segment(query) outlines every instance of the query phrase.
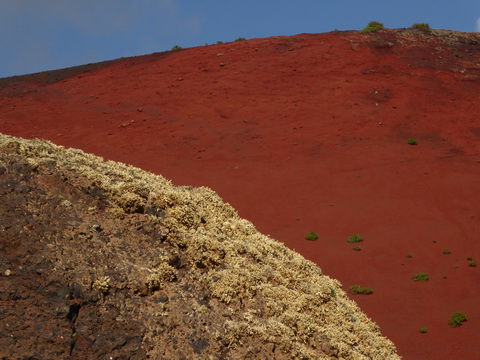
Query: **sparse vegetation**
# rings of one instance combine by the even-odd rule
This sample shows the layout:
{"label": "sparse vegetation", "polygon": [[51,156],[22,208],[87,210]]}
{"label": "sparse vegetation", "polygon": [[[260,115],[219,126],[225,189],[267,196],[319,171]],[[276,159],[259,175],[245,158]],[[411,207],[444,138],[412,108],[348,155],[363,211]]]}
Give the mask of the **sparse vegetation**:
{"label": "sparse vegetation", "polygon": [[452,315],[448,321],[448,325],[451,327],[459,327],[462,323],[463,322],[467,321],[467,318],[465,314],[463,313],[457,312],[453,314]]}
{"label": "sparse vegetation", "polygon": [[376,21],[372,21],[368,23],[368,26],[358,32],[362,33],[375,32],[379,30],[384,29],[384,24]]}
{"label": "sparse vegetation", "polygon": [[181,47],[182,46],[176,45],[172,47],[171,50],[172,51],[176,51],[184,49]]}
{"label": "sparse vegetation", "polygon": [[475,261],[471,261],[469,264],[470,267],[476,267],[477,266]]}
{"label": "sparse vegetation", "polygon": [[429,30],[430,29],[430,25],[427,23],[416,23],[411,26],[411,29],[425,30]]}
{"label": "sparse vegetation", "polygon": [[412,276],[413,280],[417,282],[424,282],[428,281],[429,278],[427,273],[417,273]]}
{"label": "sparse vegetation", "polygon": [[359,246],[354,246],[353,249],[355,251],[361,251],[361,247]]}
{"label": "sparse vegetation", "polygon": [[363,287],[359,285],[351,285],[349,289],[352,295],[353,294],[361,294],[368,295],[373,293],[373,292],[372,288],[368,287]]}
{"label": "sparse vegetation", "polygon": [[412,253],[408,253],[404,256],[407,258],[412,258],[413,256],[413,254]]}
{"label": "sparse vegetation", "polygon": [[163,288],[165,282],[170,282],[175,280],[176,278],[175,268],[171,266],[164,260],[156,269],[150,270],[150,274],[147,279],[146,285],[150,293],[152,293],[159,289]]}
{"label": "sparse vegetation", "polygon": [[413,138],[409,138],[411,139],[407,139],[409,140],[407,141],[409,145],[417,145],[417,140]]}
{"label": "sparse vegetation", "polygon": [[235,41],[245,41],[246,39],[242,37],[238,37],[240,38],[235,39]]}
{"label": "sparse vegetation", "polygon": [[217,41],[216,44],[223,44],[223,41]]}
{"label": "sparse vegetation", "polygon": [[466,258],[468,261],[472,261],[474,259],[472,257],[468,257]]}
{"label": "sparse vegetation", "polygon": [[458,51],[455,51],[453,55],[456,57],[460,57],[460,55]]}
{"label": "sparse vegetation", "polygon": [[347,238],[347,242],[353,243],[362,242],[363,240],[362,236],[358,234],[353,234]]}
{"label": "sparse vegetation", "polygon": [[451,254],[451,250],[447,249],[443,249],[442,252],[444,254]]}
{"label": "sparse vegetation", "polygon": [[423,328],[420,328],[419,332],[423,334],[423,333],[427,333],[427,329],[425,327],[421,327]]}
{"label": "sparse vegetation", "polygon": [[314,241],[318,239],[318,235],[314,232],[313,231],[311,232],[305,236],[305,239],[312,241]]}
{"label": "sparse vegetation", "polygon": [[105,276],[104,278],[98,279],[93,283],[92,288],[97,291],[103,295],[106,295],[108,292],[110,288],[110,278],[109,276]]}

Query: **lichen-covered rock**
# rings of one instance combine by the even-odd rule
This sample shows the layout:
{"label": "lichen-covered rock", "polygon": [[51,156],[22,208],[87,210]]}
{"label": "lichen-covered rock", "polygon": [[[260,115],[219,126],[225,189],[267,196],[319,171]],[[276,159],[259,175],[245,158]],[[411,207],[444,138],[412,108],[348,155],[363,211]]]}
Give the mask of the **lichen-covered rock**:
{"label": "lichen-covered rock", "polygon": [[166,179],[123,164],[104,161],[100,158],[38,140],[31,141],[0,135],[0,302],[0,358],[141,359],[254,359],[398,359],[395,347],[346,295],[339,282],[324,275],[316,265],[272,239],[259,233],[251,223],[241,218],[211,190],[206,188],[175,187]]}

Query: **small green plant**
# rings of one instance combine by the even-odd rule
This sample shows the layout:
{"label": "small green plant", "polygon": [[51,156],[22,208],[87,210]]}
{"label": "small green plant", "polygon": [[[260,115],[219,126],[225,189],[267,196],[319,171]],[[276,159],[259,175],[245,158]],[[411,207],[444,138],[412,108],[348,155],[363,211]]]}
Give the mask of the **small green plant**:
{"label": "small green plant", "polygon": [[423,334],[426,333],[427,333],[427,329],[425,327],[421,327],[423,328],[420,328],[419,332]]}
{"label": "small green plant", "polygon": [[466,315],[463,313],[457,312],[453,314],[452,315],[448,321],[448,325],[451,327],[458,327],[463,323],[461,322],[465,322],[467,319]]}
{"label": "small green plant", "polygon": [[235,41],[245,41],[246,39],[242,37],[238,37],[240,38],[235,39]]}
{"label": "small green plant", "polygon": [[312,241],[314,241],[318,239],[318,235],[314,232],[313,231],[311,232],[305,236],[305,239]]}
{"label": "small green plant", "polygon": [[359,246],[354,246],[353,249],[355,251],[361,251],[361,247]]}
{"label": "small green plant", "polygon": [[408,139],[407,143],[410,145],[417,145],[417,140],[413,138],[409,138],[411,139]]}
{"label": "small green plant", "polygon": [[416,23],[411,26],[411,29],[425,30],[429,30],[430,29],[430,25],[427,23]]}
{"label": "small green plant", "polygon": [[330,286],[329,290],[330,288],[330,295],[335,298],[337,297],[336,291],[332,288]]}
{"label": "small green plant", "polygon": [[347,242],[353,243],[362,242],[363,240],[362,236],[358,234],[353,234],[347,238]]}
{"label": "small green plant", "polygon": [[368,287],[363,287],[359,285],[353,285],[349,287],[350,292],[353,294],[361,294],[368,295],[373,293],[373,292],[372,288]]}
{"label": "small green plant", "polygon": [[471,261],[468,266],[472,267],[476,267],[477,265],[475,261]]}
{"label": "small green plant", "polygon": [[223,44],[223,41],[217,41],[216,44]]}
{"label": "small green plant", "polygon": [[412,276],[413,280],[417,282],[424,282],[428,281],[429,278],[427,273],[417,273]]}
{"label": "small green plant", "polygon": [[181,47],[182,46],[176,45],[172,47],[171,50],[172,51],[176,51],[184,49]]}
{"label": "small green plant", "polygon": [[456,57],[460,57],[460,55],[458,51],[456,51],[452,54]]}
{"label": "small green plant", "polygon": [[413,256],[413,254],[412,253],[408,253],[404,256],[407,258],[412,258]]}
{"label": "small green plant", "polygon": [[468,257],[466,258],[468,261],[472,261],[474,259],[472,257]]}
{"label": "small green plant", "polygon": [[444,254],[451,254],[451,250],[447,249],[443,249],[442,252]]}
{"label": "small green plant", "polygon": [[384,29],[384,24],[376,21],[372,21],[368,23],[368,26],[358,32],[362,33],[375,32],[379,30]]}
{"label": "small green plant", "polygon": [[457,265],[456,263],[453,267],[456,269],[460,268],[459,267],[458,263]]}

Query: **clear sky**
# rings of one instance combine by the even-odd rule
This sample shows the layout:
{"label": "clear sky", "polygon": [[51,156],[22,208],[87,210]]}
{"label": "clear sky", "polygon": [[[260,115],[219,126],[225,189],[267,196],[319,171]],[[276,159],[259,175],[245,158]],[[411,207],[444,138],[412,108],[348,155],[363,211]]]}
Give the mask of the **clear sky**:
{"label": "clear sky", "polygon": [[432,28],[474,32],[480,31],[480,0],[256,0],[4,0],[0,0],[0,77],[24,74],[119,58],[169,50],[175,45],[186,47],[232,41],[239,37],[250,38],[328,32],[334,30],[360,30],[373,20],[383,22],[387,28],[408,27],[415,23],[428,23]]}

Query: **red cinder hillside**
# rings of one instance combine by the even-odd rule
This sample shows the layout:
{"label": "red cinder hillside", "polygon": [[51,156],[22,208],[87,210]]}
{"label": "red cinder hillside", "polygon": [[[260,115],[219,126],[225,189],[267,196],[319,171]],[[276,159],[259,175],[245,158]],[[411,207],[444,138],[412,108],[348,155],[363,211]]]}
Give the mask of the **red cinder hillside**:
{"label": "red cinder hillside", "polygon": [[[384,30],[373,33],[338,32],[255,39],[150,55],[25,76],[0,79],[0,133],[27,138],[41,138],[161,174],[178,185],[209,186],[262,232],[270,235],[319,265],[325,274],[340,280],[346,290],[352,285],[371,286],[373,295],[350,295],[396,345],[399,353],[406,360],[477,359],[480,328],[480,98],[480,35],[438,30]],[[468,320],[455,329],[448,326],[448,318],[455,312],[466,313]],[[422,271],[429,275],[428,282],[414,282],[411,276]],[[351,234],[361,234],[363,241],[354,245],[346,240]],[[318,234],[316,242],[304,239],[312,230]],[[416,145],[409,145],[408,139],[416,139]]]}

